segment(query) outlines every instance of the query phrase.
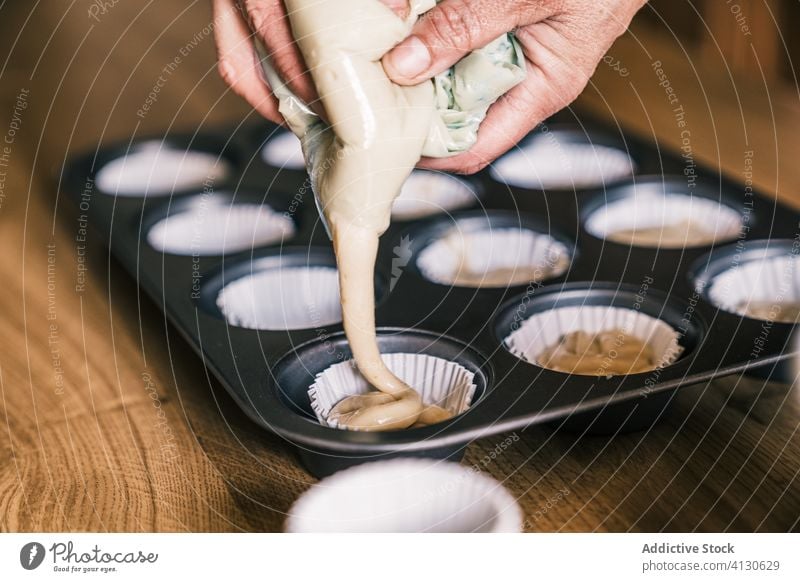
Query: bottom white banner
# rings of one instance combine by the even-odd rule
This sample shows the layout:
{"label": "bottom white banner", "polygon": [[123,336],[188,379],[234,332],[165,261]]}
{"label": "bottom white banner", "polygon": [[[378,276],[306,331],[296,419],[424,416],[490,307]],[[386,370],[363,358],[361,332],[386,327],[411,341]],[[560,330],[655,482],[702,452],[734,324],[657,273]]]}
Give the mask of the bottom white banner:
{"label": "bottom white banner", "polygon": [[205,581],[216,577],[232,580],[236,575],[256,574],[260,580],[321,578],[327,581],[398,581],[443,579],[486,580],[540,579],[544,576],[591,576],[593,580],[740,580],[800,580],[798,534],[516,534],[512,535],[452,534],[409,535],[399,534],[86,534],[0,534],[0,580],[94,579],[99,580],[184,580],[188,574]]}

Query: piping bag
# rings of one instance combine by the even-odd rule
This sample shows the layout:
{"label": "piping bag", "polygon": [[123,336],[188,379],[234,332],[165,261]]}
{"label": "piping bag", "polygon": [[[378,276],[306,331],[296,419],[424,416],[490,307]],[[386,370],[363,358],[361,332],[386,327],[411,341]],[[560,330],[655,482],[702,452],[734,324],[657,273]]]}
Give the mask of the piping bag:
{"label": "piping bag", "polygon": [[[352,153],[353,147],[368,150],[375,145],[378,122],[403,118],[408,128],[421,124],[424,140],[412,167],[420,156],[449,157],[467,150],[476,142],[479,127],[489,107],[501,96],[525,78],[525,58],[512,32],[501,35],[484,47],[471,52],[447,70],[415,87],[401,87],[388,80],[380,64],[382,56],[407,36],[419,16],[436,5],[434,0],[410,0],[408,17],[403,20],[378,0],[286,0],[290,20],[295,37],[305,39],[299,45],[328,114],[334,121],[333,128],[293,93],[277,72],[260,40],[254,36],[254,44],[266,81],[279,103],[279,110],[291,131],[300,139],[318,211],[328,235],[332,235],[327,202],[320,193],[334,172],[335,160]],[[382,188],[393,187],[398,194],[407,173],[398,180],[380,176]],[[339,99],[326,99],[326,93],[340,93]],[[325,27],[315,29],[313,22],[325,22]],[[397,109],[388,116],[386,109]],[[314,11],[315,16],[309,17],[308,11]]]}

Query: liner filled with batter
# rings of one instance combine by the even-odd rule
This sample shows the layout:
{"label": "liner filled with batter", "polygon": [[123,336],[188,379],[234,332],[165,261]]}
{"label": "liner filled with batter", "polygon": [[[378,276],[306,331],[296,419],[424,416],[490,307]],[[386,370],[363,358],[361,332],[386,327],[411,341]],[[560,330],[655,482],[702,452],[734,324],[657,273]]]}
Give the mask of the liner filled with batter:
{"label": "liner filled with batter", "polygon": [[504,346],[518,358],[545,368],[566,373],[603,377],[647,372],[666,366],[677,360],[683,350],[679,342],[679,332],[663,321],[635,309],[597,305],[586,305],[557,308],[535,314],[523,321],[517,329],[504,339]]}
{"label": "liner filled with batter", "polygon": [[710,282],[707,294],[710,301],[722,309],[756,319],[793,324],[800,322],[800,256],[788,254],[784,256],[765,258],[754,258],[720,273]]}
{"label": "liner filled with batter", "polygon": [[[388,394],[376,393],[355,366],[352,360],[336,364],[319,373],[309,391],[311,405],[320,423],[335,428],[348,428],[358,430],[373,430],[377,424],[383,430],[393,430],[405,428],[418,428],[441,422],[466,411],[472,402],[476,387],[473,373],[460,364],[426,354],[388,353],[381,356],[382,361],[393,374],[415,390],[423,407],[421,415],[415,412],[413,403],[395,400]],[[378,399],[384,404],[393,405],[394,409],[378,407],[367,409],[358,401],[362,399]],[[340,403],[351,397],[354,405],[350,410],[343,410]]]}
{"label": "liner filled with batter", "polygon": [[742,225],[741,213],[723,204],[703,197],[680,194],[649,194],[640,194],[609,202],[590,214],[585,223],[587,230],[596,237],[634,246],[668,248],[679,248],[711,245],[716,242],[732,240],[740,233]]}

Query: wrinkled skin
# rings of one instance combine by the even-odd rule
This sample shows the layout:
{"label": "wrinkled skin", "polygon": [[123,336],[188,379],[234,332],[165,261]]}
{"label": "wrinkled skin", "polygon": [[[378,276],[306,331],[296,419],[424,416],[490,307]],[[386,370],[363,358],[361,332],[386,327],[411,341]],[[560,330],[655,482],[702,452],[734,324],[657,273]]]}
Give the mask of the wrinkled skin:
{"label": "wrinkled skin", "polygon": [[[493,105],[481,126],[477,143],[467,152],[448,158],[422,158],[420,167],[466,173],[478,171],[514,145],[537,124],[573,101],[584,88],[600,60],[616,38],[624,32],[644,0],[444,0],[420,19],[408,37],[384,57],[382,64],[392,80],[401,85],[415,85],[445,70],[473,49],[481,47],[504,32],[514,30],[527,60],[528,77]],[[281,124],[276,100],[264,82],[252,48],[252,36],[256,35],[264,43],[277,70],[296,94],[323,115],[318,98],[302,57],[292,37],[282,0],[213,0],[220,73],[225,82],[265,117]],[[408,12],[407,0],[381,0],[402,17]],[[419,71],[410,73],[413,64]]]}

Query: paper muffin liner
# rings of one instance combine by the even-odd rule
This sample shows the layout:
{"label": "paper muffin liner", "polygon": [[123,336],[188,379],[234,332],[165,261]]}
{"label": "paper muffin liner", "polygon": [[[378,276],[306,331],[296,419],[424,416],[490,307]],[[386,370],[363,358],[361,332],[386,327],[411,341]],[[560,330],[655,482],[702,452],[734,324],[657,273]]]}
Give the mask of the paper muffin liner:
{"label": "paper muffin liner", "polygon": [[276,243],[291,238],[295,232],[294,221],[266,205],[247,203],[209,203],[209,204],[171,215],[157,222],[149,231],[147,235],[148,243],[158,251],[182,255],[213,255],[234,252]]}
{"label": "paper muffin liner", "polygon": [[306,165],[299,138],[291,132],[280,132],[268,140],[261,150],[262,160],[267,164],[273,167],[294,170],[300,170],[305,169]]}
{"label": "paper muffin liner", "polygon": [[299,498],[289,511],[285,529],[289,533],[338,532],[387,533],[432,533],[437,532],[460,533],[478,532],[487,533],[517,533],[522,530],[523,515],[515,499],[500,483],[488,476],[452,462],[424,459],[400,459],[369,463],[352,467],[320,481]]}
{"label": "paper muffin liner", "polygon": [[168,195],[175,191],[181,191],[193,188],[203,188],[208,185],[224,179],[232,173],[233,169],[227,161],[215,154],[201,151],[187,150],[177,150],[161,142],[155,141],[145,143],[132,150],[126,155],[107,162],[96,174],[95,183],[100,191],[121,196]]}
{"label": "paper muffin liner", "polygon": [[224,286],[217,296],[216,303],[228,323],[240,327],[262,330],[289,330],[318,328],[342,322],[337,269],[330,267],[284,267],[264,270],[238,279]]}
{"label": "paper muffin liner", "polygon": [[[450,412],[455,416],[464,412],[468,409],[475,393],[474,373],[457,363],[425,354],[407,353],[388,353],[381,356],[388,369],[420,394],[425,405],[436,405]],[[335,364],[319,373],[308,391],[312,408],[320,423],[331,428],[340,428],[337,421],[328,419],[331,409],[339,402],[349,396],[365,394],[374,390],[359,372],[353,359]]]}
{"label": "paper muffin liner", "polygon": [[[568,269],[571,258],[571,251],[567,246],[549,235],[524,228],[488,228],[476,231],[461,231],[456,224],[449,234],[431,243],[420,252],[416,263],[423,276],[432,282],[449,285],[472,287],[503,287],[558,277]],[[469,275],[470,281],[463,281],[464,275]]]}
{"label": "paper muffin liner", "polygon": [[[614,239],[614,234],[623,231],[668,227],[672,225],[679,226],[686,224],[687,228],[681,229],[682,235],[678,238],[665,237],[657,243],[635,242],[633,246],[669,248],[678,248],[709,245],[715,242],[731,240],[737,237],[742,227],[742,215],[734,209],[718,202],[709,199],[679,194],[645,194],[614,201],[591,213],[585,224],[587,231],[600,238]],[[700,239],[689,236],[689,223],[707,232],[707,236]]]}
{"label": "paper muffin liner", "polygon": [[413,220],[440,213],[468,207],[477,201],[477,194],[471,187],[469,182],[447,174],[421,170],[414,170],[404,184],[399,196],[395,199],[392,209],[392,218],[398,220]]}
{"label": "paper muffin liner", "polygon": [[[707,297],[714,304],[723,310],[758,319],[790,323],[797,323],[793,314],[784,312],[782,317],[780,304],[800,304],[800,257],[792,254],[770,258],[755,258],[722,272],[713,278],[707,290]],[[758,305],[766,311],[761,317],[749,312]]]}
{"label": "paper muffin liner", "polygon": [[523,321],[518,328],[504,339],[504,346],[516,357],[530,363],[542,366],[538,358],[546,349],[558,343],[561,337],[572,332],[583,331],[594,335],[618,329],[648,344],[658,358],[657,368],[662,368],[675,362],[684,350],[679,343],[680,333],[664,321],[633,309],[608,306],[583,305],[557,308],[537,313]]}
{"label": "paper muffin liner", "polygon": [[496,162],[490,169],[491,174],[496,180],[510,185],[534,189],[582,189],[596,187],[615,182],[633,174],[635,170],[635,163],[625,151],[611,147],[592,144],[561,143],[541,138],[528,145],[509,153]]}

